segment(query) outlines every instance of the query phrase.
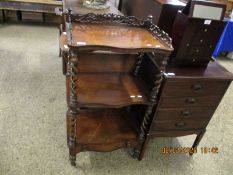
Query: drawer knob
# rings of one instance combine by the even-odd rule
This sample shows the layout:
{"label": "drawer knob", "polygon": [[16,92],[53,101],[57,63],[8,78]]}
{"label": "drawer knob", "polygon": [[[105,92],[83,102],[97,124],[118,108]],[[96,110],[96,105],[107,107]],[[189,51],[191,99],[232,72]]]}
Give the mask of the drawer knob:
{"label": "drawer knob", "polygon": [[196,99],[194,98],[188,98],[187,100],[186,98],[186,103],[190,104],[194,104],[196,101]]}
{"label": "drawer knob", "polygon": [[190,88],[195,92],[203,92],[204,88],[203,85],[199,84],[195,84],[197,85],[194,85]]}
{"label": "drawer knob", "polygon": [[185,118],[188,118],[191,114],[191,112],[187,110],[185,111],[181,111],[181,115]]}
{"label": "drawer knob", "polygon": [[179,128],[186,126],[186,123],[182,122],[179,122],[174,125]]}

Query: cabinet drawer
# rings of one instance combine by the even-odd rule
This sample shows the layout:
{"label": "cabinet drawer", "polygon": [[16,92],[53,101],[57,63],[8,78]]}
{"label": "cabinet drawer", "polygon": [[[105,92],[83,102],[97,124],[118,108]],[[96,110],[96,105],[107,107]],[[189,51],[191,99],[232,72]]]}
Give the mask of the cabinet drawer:
{"label": "cabinet drawer", "polygon": [[171,97],[180,96],[178,97],[187,96],[201,96],[205,95],[206,96],[210,95],[214,96],[217,92],[218,95],[220,95],[224,94],[225,91],[228,86],[229,83],[226,81],[204,81],[192,80],[190,81],[168,81],[166,84],[163,94],[163,96],[173,96]]}
{"label": "cabinet drawer", "polygon": [[204,48],[201,46],[194,46],[192,47],[191,47],[188,53],[189,55],[193,55],[197,56],[201,55],[205,52],[205,48]]}
{"label": "cabinet drawer", "polygon": [[204,107],[216,107],[221,99],[221,96],[209,96],[205,97],[205,96],[203,97],[170,97],[162,98],[160,104],[160,108],[169,108],[174,107],[172,108],[179,107]]}
{"label": "cabinet drawer", "polygon": [[209,120],[207,119],[199,119],[193,120],[187,119],[184,119],[180,120],[168,120],[170,121],[162,120],[156,120],[154,121],[152,126],[152,130],[176,130],[193,129],[199,129],[203,128],[207,125]]}
{"label": "cabinet drawer", "polygon": [[155,120],[167,120],[190,119],[210,119],[214,112],[214,109],[208,109],[210,108],[205,109],[201,108],[196,109],[190,108],[182,108],[178,109],[159,109],[155,117]]}

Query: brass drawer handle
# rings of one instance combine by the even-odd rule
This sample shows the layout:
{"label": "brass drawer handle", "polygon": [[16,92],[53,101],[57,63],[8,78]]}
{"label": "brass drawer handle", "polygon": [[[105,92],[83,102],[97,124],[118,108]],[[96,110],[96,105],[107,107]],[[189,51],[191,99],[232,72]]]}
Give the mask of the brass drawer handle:
{"label": "brass drawer handle", "polygon": [[185,111],[181,111],[181,115],[185,118],[186,118],[190,117],[191,113],[190,111],[186,110]]}
{"label": "brass drawer handle", "polygon": [[189,104],[193,104],[197,101],[196,100],[195,98],[188,98],[187,100],[186,98],[186,103]]}
{"label": "brass drawer handle", "polygon": [[204,88],[204,86],[200,84],[195,84],[197,85],[192,85],[191,88],[194,92],[203,92]]}
{"label": "brass drawer handle", "polygon": [[175,124],[176,127],[181,128],[187,125],[185,124],[187,123],[181,122],[179,122]]}

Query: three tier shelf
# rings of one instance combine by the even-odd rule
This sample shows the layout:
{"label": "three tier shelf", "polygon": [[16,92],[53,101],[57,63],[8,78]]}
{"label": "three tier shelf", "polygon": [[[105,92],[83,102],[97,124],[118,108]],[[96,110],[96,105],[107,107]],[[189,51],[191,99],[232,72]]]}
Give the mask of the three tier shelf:
{"label": "three tier shelf", "polygon": [[[157,102],[158,91],[160,87],[163,73],[168,57],[173,49],[171,44],[171,40],[166,33],[159,29],[156,25],[152,24],[152,17],[149,17],[145,20],[140,20],[133,17],[129,17],[113,14],[88,14],[82,15],[74,14],[69,9],[65,15],[66,32],[63,32],[60,37],[60,46],[64,59],[68,61],[66,73],[67,102],[68,106],[67,117],[67,140],[71,164],[75,166],[76,154],[82,151],[96,151],[105,152],[114,150],[125,147],[129,147],[134,149],[134,156],[140,160],[143,150],[142,149],[148,129],[148,123],[151,122],[151,113]],[[145,68],[145,64],[149,65],[151,69],[155,70],[153,74]]]}

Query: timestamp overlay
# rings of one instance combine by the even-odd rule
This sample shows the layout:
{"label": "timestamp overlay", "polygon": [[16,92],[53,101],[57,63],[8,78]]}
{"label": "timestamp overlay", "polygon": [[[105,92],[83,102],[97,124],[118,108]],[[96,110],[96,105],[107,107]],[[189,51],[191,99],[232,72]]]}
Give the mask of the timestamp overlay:
{"label": "timestamp overlay", "polygon": [[169,155],[170,154],[192,154],[190,155],[200,153],[205,155],[209,154],[213,154],[215,155],[219,153],[219,148],[214,146],[215,147],[169,147],[163,146],[165,147],[161,147],[161,154]]}

